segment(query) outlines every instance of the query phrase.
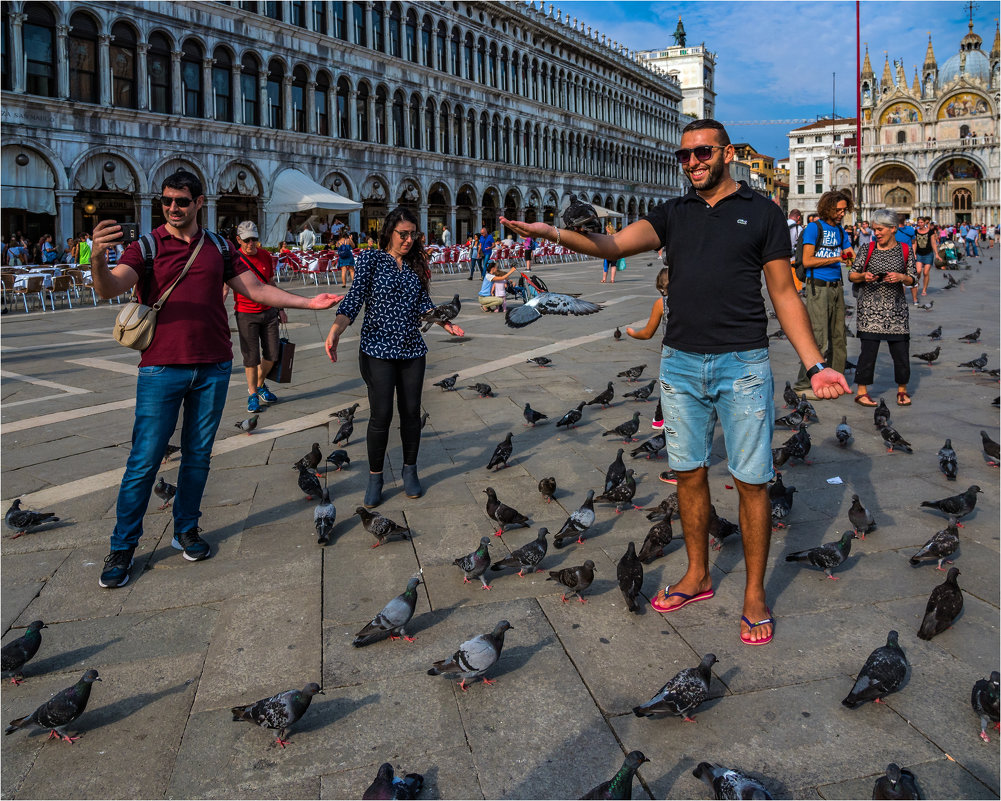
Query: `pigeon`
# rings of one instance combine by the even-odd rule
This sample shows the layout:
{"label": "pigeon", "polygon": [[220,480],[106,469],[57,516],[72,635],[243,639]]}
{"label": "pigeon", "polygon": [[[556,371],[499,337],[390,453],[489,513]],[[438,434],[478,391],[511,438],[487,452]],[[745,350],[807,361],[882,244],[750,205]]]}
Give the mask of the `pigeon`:
{"label": "pigeon", "polygon": [[522,328],[536,321],[544,315],[570,315],[579,316],[592,314],[601,311],[603,306],[564,294],[545,292],[538,295],[520,306],[508,308],[505,318],[507,326],[514,328]]}
{"label": "pigeon", "polygon": [[960,364],[957,366],[964,367],[968,367],[972,369],[974,373],[983,372],[988,362],[988,357],[986,353],[982,353],[980,357]]}
{"label": "pigeon", "polygon": [[557,487],[555,477],[545,477],[539,481],[538,489],[541,495],[546,499],[546,503],[549,503],[553,501]]}
{"label": "pigeon", "polygon": [[388,762],[382,764],[379,768],[375,779],[362,795],[362,800],[387,801],[395,799],[415,799],[423,788],[424,777],[420,774],[414,773],[405,774],[403,778],[395,777],[392,765]]}
{"label": "pigeon", "polygon": [[786,454],[786,459],[798,459],[807,463],[806,457],[811,449],[811,439],[806,425],[804,423],[795,434],[783,444],[782,448]]}
{"label": "pigeon", "polygon": [[941,340],[942,334],[942,326],[940,325],[935,329],[927,334],[925,335],[933,341]]}
{"label": "pigeon", "polygon": [[280,730],[275,743],[283,748],[291,742],[284,739],[285,731],[299,720],[307,710],[314,694],[324,694],[318,683],[310,682],[302,690],[291,689],[248,705],[231,707],[233,721],[246,721],[264,728]]}
{"label": "pigeon", "polygon": [[422,430],[424,429],[429,418],[429,413],[425,410],[420,419],[420,429]]}
{"label": "pigeon", "polygon": [[849,520],[852,524],[855,536],[860,539],[865,539],[865,535],[875,530],[876,524],[871,513],[867,508],[863,506],[857,494],[852,494],[852,504],[848,513]]}
{"label": "pigeon", "polygon": [[398,536],[404,540],[413,538],[409,528],[405,527],[382,515],[378,512],[372,512],[362,506],[355,508],[355,513],[361,518],[364,528],[376,538],[377,542],[371,547],[375,548],[384,544],[391,537]]}
{"label": "pigeon", "polygon": [[4,733],[8,735],[30,724],[50,729],[49,739],[57,738],[73,744],[80,736],[70,736],[65,733],[64,729],[84,712],[89,699],[93,682],[101,680],[96,670],[88,669],[76,683],[53,696],[29,715],[11,721]]}
{"label": "pigeon", "polygon": [[949,481],[954,481],[957,479],[958,467],[957,455],[951,444],[951,439],[947,438],[942,448],[938,451],[939,467],[941,471]]}
{"label": "pigeon", "polygon": [[438,382],[436,382],[432,385],[439,387],[444,391],[454,391],[456,380],[459,374],[457,373],[449,377],[445,378]]}
{"label": "pigeon", "polygon": [[845,531],[838,542],[831,542],[809,549],[788,554],[784,560],[788,562],[806,562],[823,570],[829,579],[838,580],[838,577],[832,576],[832,570],[840,565],[848,558],[851,548],[851,542],[855,535],[850,531]]}
{"label": "pigeon", "polygon": [[980,432],[982,440],[983,451],[987,458],[988,462],[991,466],[995,466],[1001,463],[1001,444],[992,440],[986,431],[982,430]]}
{"label": "pigeon", "polygon": [[[595,567],[595,563],[590,559],[578,566],[549,571],[549,576],[545,581],[554,581],[571,591],[573,595],[576,595],[580,603],[587,603],[582,594],[593,582]],[[564,603],[568,602],[565,590],[560,598]]]}
{"label": "pigeon", "polygon": [[700,779],[712,789],[716,799],[772,799],[771,795],[759,781],[734,769],[726,768],[717,764],[706,762],[700,762],[691,774],[696,778]]}
{"label": "pigeon", "polygon": [[341,422],[353,419],[356,409],[361,405],[357,402],[348,407],[344,408],[334,412],[329,415],[331,417],[335,417],[343,421]]}
{"label": "pigeon", "polygon": [[164,510],[168,508],[176,494],[176,486],[166,482],[164,478],[160,476],[153,489],[155,495],[165,502],[157,509]]}
{"label": "pigeon", "polygon": [[555,536],[553,543],[556,548],[561,548],[568,544],[570,539],[575,537],[578,544],[584,541],[584,533],[595,522],[595,513],[593,503],[595,494],[593,490],[589,490],[585,501],[575,512],[571,513],[561,528]]}
{"label": "pigeon", "polygon": [[980,679],[974,684],[971,696],[971,706],[980,718],[981,727],[980,738],[985,742],[991,742],[986,732],[989,723],[993,721],[995,730],[1001,730],[999,723],[999,683],[1001,676],[998,671],[992,671],[989,679]]}
{"label": "pigeon", "polygon": [[490,563],[490,558],[488,549],[490,545],[490,538],[485,536],[480,539],[480,543],[475,551],[453,560],[452,564],[458,566],[464,573],[463,583],[469,583],[472,579],[477,578],[481,581],[482,589],[487,590],[492,589],[483,575]]}
{"label": "pigeon", "polygon": [[670,515],[655,523],[649,530],[639,552],[639,559],[645,564],[649,564],[658,558],[665,555],[664,549],[673,540],[673,530]]}
{"label": "pigeon", "polygon": [[[936,501],[923,501],[919,506],[936,509],[947,515],[955,516],[957,521],[968,515],[974,510],[977,500],[976,495],[983,492],[978,485],[971,485],[965,492]],[[960,528],[963,524],[957,523]]]}
{"label": "pigeon", "polygon": [[617,580],[628,610],[633,613],[639,613],[640,608],[636,601],[638,594],[642,591],[643,577],[643,569],[641,560],[637,556],[634,542],[629,541],[626,551],[617,564]]}
{"label": "pigeon", "polygon": [[602,432],[602,437],[614,435],[623,437],[623,442],[631,442],[635,441],[633,436],[639,429],[640,412],[635,412],[630,420],[623,423],[609,431]]}
{"label": "pigeon", "polygon": [[326,462],[333,465],[338,472],[345,467],[350,465],[350,458],[346,450],[338,449],[331,452],[331,454],[327,457]]}
{"label": "pigeon", "polygon": [[616,514],[621,513],[627,505],[631,505],[638,510],[642,510],[641,506],[632,505],[632,501],[636,491],[636,483],[633,477],[634,472],[631,468],[627,470],[622,483],[616,486],[599,496],[595,498],[595,502],[614,504],[616,507]]}
{"label": "pigeon", "polygon": [[546,555],[548,548],[548,528],[542,527],[539,531],[536,539],[514,550],[509,556],[494,563],[490,567],[491,571],[500,571],[508,567],[518,567],[518,576],[523,578],[525,569],[531,573],[538,572],[538,565]]}
{"label": "pigeon", "polygon": [[847,423],[847,417],[843,416],[841,421],[836,428],[835,432],[837,441],[841,447],[846,447],[853,438],[853,432],[851,427]]}
{"label": "pigeon", "polygon": [[255,414],[248,418],[234,424],[235,427],[245,432],[249,435],[252,431],[256,429],[258,423],[259,415]]}
{"label": "pigeon", "polygon": [[873,413],[874,424],[877,429],[884,427],[890,423],[890,412],[883,398],[881,397],[878,404]]}
{"label": "pigeon", "polygon": [[164,454],[162,459],[162,463],[166,463],[174,454],[181,451],[181,447],[168,443],[165,447]]}
{"label": "pigeon", "polygon": [[819,417],[813,405],[809,402],[804,394],[800,396],[796,409],[803,418],[805,420],[811,420],[815,422],[819,422]]}
{"label": "pigeon", "polygon": [[652,393],[656,385],[656,380],[651,380],[648,384],[638,388],[630,392],[624,394],[624,397],[630,397],[634,398],[638,401],[647,401]]}
{"label": "pigeon", "polygon": [[773,467],[778,468],[784,466],[791,456],[791,450],[788,442],[779,447],[772,449]]}
{"label": "pigeon", "polygon": [[939,345],[934,350],[929,352],[912,354],[912,358],[916,358],[926,362],[926,363],[931,364],[937,360],[940,354],[941,348]]}
{"label": "pigeon", "polygon": [[934,304],[934,300],[932,300],[919,306],[920,310],[931,311]]}
{"label": "pigeon", "polygon": [[314,523],[317,536],[317,543],[324,545],[328,543],[333,530],[336,519],[336,510],[334,504],[331,502],[328,489],[325,486],[322,490],[321,501],[315,508],[314,513]]}
{"label": "pigeon", "polygon": [[543,413],[532,409],[529,403],[526,403],[523,412],[523,414],[527,424],[534,427],[540,421],[548,419],[548,416]]}
{"label": "pigeon", "polygon": [[586,405],[600,405],[604,408],[606,408],[610,405],[614,397],[614,388],[612,382],[608,382],[606,389],[587,402]]}
{"label": "pigeon", "polygon": [[961,285],[962,281],[958,281],[949,273],[945,273],[944,277],[946,278],[947,282],[946,286],[942,289],[949,290]]}
{"label": "pigeon", "polygon": [[649,717],[656,713],[669,713],[682,718],[688,722],[696,722],[689,714],[710,697],[711,668],[718,660],[714,654],[708,652],[697,667],[684,669],[666,683],[648,702],[633,708],[633,713],[638,717]]}
{"label": "pigeon", "polygon": [[625,450],[620,448],[615,459],[609,466],[606,471],[604,491],[607,492],[622,482],[625,478],[626,470],[622,456]]}
{"label": "pigeon", "polygon": [[570,410],[564,414],[556,424],[556,427],[564,426],[568,428],[574,428],[581,418],[583,409],[586,404],[585,402],[581,402],[576,408]]}
{"label": "pigeon", "polygon": [[581,797],[582,801],[586,799],[631,799],[632,793],[633,778],[638,768],[644,763],[650,761],[641,751],[632,751],[626,757],[621,768],[610,780],[603,782],[590,790]]}
{"label": "pigeon", "polygon": [[534,363],[543,368],[551,366],[553,360],[543,356],[526,359],[526,361],[530,363]]}
{"label": "pigeon", "polygon": [[776,426],[781,426],[796,429],[803,423],[804,419],[803,415],[796,409],[790,413],[775,420],[774,422]]}
{"label": "pigeon", "polygon": [[512,440],[513,434],[509,431],[504,440],[496,446],[496,447],[485,469],[492,470],[502,469],[508,467],[508,460],[511,456],[513,448]]}
{"label": "pigeon", "polygon": [[350,437],[353,432],[353,418],[345,421],[341,424],[332,441],[332,444],[336,445],[343,441],[345,445],[349,444]]}
{"label": "pigeon", "polygon": [[477,383],[466,387],[467,390],[475,390],[477,393],[479,398],[491,397],[495,397],[493,394],[491,385],[484,383]]}
{"label": "pigeon", "polygon": [[21,500],[15,499],[5,515],[5,524],[11,530],[16,532],[12,539],[15,539],[27,533],[29,530],[45,523],[54,523],[59,521],[59,517],[50,512],[42,513],[20,508]]}
{"label": "pigeon", "polygon": [[788,338],[784,331],[780,326],[776,331],[767,335],[767,338],[771,339],[780,340],[784,340]]}
{"label": "pigeon", "polygon": [[724,540],[730,536],[742,533],[739,525],[719,516],[716,511],[714,506],[711,505],[711,515],[708,527],[708,532],[710,536],[710,543],[713,550],[721,550]]}
{"label": "pigeon", "polygon": [[877,648],[870,654],[858,675],[850,693],[843,699],[842,704],[851,709],[855,709],[870,701],[881,704],[884,697],[898,689],[906,676],[908,664],[905,654],[898,644],[898,632],[892,629],[888,634],[886,644]]}
{"label": "pigeon", "polygon": [[622,337],[622,333],[619,327],[617,325],[613,333],[613,337],[616,341],[620,341]]}
{"label": "pigeon", "polygon": [[420,315],[420,319],[424,324],[421,332],[427,333],[433,325],[447,323],[457,317],[461,309],[460,295],[456,293],[451,301],[440,305]]}
{"label": "pigeon", "polygon": [[409,579],[407,586],[403,593],[390,600],[376,616],[357,633],[351,644],[355,647],[363,647],[387,637],[393,641],[402,637],[410,643],[416,639],[406,634],[405,627],[413,617],[417,601],[417,587],[421,582],[421,576],[417,575]]}
{"label": "pigeon", "polygon": [[892,453],[894,450],[899,449],[907,453],[914,453],[910,443],[903,439],[901,435],[895,429],[888,425],[884,425],[880,430],[884,445],[887,447],[887,453]]}
{"label": "pigeon", "polygon": [[947,558],[956,552],[960,544],[956,517],[950,516],[949,523],[946,528],[939,531],[928,540],[916,554],[909,559],[910,564],[916,566],[920,564],[920,560],[927,558],[937,559],[938,564],[935,569],[942,571],[946,570],[942,566],[943,561],[950,564],[954,563]]}
{"label": "pigeon", "polygon": [[948,571],[945,581],[933,589],[926,606],[925,613],[917,635],[920,639],[930,640],[950,627],[963,609],[963,595],[957,581],[960,571],[955,567],[951,567]]}
{"label": "pigeon", "polygon": [[35,656],[41,644],[41,637],[40,630],[48,627],[40,620],[36,620],[29,623],[23,635],[5,644],[0,651],[0,668],[4,673],[12,674],[11,683],[17,685],[23,683],[23,677],[20,670],[22,666]]}
{"label": "pigeon", "polygon": [[631,799],[633,780],[635,773],[642,764],[651,761],[640,751],[636,750],[628,753],[621,768],[611,779],[600,784],[590,790],[581,797],[581,801],[604,799],[624,800]]}
{"label": "pigeon", "polygon": [[[450,659],[438,661],[427,671],[428,675],[458,675],[461,679],[459,687],[464,691],[466,681],[481,676],[498,661],[504,643],[505,633],[513,626],[506,620],[500,620],[492,632],[478,635],[462,643]],[[483,683],[489,685],[495,681],[483,678]]]}
{"label": "pigeon", "polygon": [[647,512],[647,520],[654,520],[666,517],[670,520],[678,511],[678,500],[677,491],[665,498],[656,506],[647,508],[643,510]]}
{"label": "pigeon", "polygon": [[629,368],[617,374],[617,377],[625,378],[630,382],[637,380],[644,370],[646,366],[645,364]]}
{"label": "pigeon", "polygon": [[508,528],[523,527],[528,527],[529,518],[498,500],[495,490],[491,487],[487,487],[484,491],[488,497],[486,504],[486,514],[500,525],[499,529],[495,532],[495,536],[501,536]]}
{"label": "pigeon", "polygon": [[890,763],[887,767],[885,775],[881,777],[874,783],[872,799],[918,799],[922,797],[916,782],[916,778],[910,770],[901,768],[895,763]]}
{"label": "pigeon", "polygon": [[795,409],[799,403],[799,397],[796,392],[792,389],[790,381],[786,381],[784,390],[783,391],[783,399],[785,402],[786,408],[791,408]]}
{"label": "pigeon", "polygon": [[981,328],[978,327],[975,331],[971,333],[958,338],[958,341],[961,341],[972,344],[973,343],[979,342],[981,333]]}
{"label": "pigeon", "polygon": [[663,431],[652,437],[631,451],[631,457],[636,458],[645,453],[647,459],[656,458],[660,451],[664,449],[666,445],[666,435]]}
{"label": "pigeon", "polygon": [[314,473],[309,470],[305,465],[298,465],[297,467],[299,474],[297,481],[300,490],[306,494],[307,500],[311,500],[315,497],[322,497],[322,488],[319,481]]}
{"label": "pigeon", "polygon": [[769,486],[769,496],[771,508],[772,529],[787,527],[784,521],[790,513],[793,502],[793,496],[798,490],[793,486],[787,488],[783,482],[781,472],[777,472],[775,481]]}
{"label": "pigeon", "polygon": [[320,450],[319,443],[313,443],[310,452],[304,456],[292,466],[295,468],[301,463],[311,471],[315,472],[322,458],[322,454]]}

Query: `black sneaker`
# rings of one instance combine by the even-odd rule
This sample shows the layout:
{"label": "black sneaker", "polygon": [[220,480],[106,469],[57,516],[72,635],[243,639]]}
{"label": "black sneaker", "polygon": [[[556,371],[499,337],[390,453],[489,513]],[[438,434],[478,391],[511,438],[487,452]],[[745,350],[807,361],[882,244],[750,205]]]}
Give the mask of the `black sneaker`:
{"label": "black sneaker", "polygon": [[677,478],[674,471],[664,471],[659,474],[659,479],[663,482],[674,485],[678,484],[677,483]]}
{"label": "black sneaker", "polygon": [[130,570],[134,563],[133,556],[135,547],[124,550],[112,550],[104,561],[105,565],[99,580],[99,586],[106,588],[117,588],[126,585],[130,578]]}
{"label": "black sneaker", "polygon": [[211,556],[211,552],[209,544],[202,539],[198,533],[198,529],[186,532],[175,533],[171,543],[173,548],[183,551],[183,555],[186,560],[193,561],[198,561],[206,559]]}

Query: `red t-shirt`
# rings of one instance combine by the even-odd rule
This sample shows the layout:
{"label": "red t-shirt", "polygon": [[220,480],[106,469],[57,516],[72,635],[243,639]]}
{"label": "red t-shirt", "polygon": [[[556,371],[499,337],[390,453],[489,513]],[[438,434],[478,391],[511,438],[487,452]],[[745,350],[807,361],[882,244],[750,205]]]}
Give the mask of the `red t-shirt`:
{"label": "red t-shirt", "polygon": [[[206,239],[196,259],[186,275],[177,285],[158,313],[155,333],[151,344],[142,354],[139,367],[181,364],[207,364],[232,360],[232,340],[227,312],[223,301],[222,290],[224,282],[248,269],[237,259],[233,259],[230,274],[224,276],[224,259],[212,242]],[[173,237],[164,224],[151,232],[158,245],[153,272],[146,287],[145,262],[138,242],[129,244],[118,263],[129,265],[138,275],[137,291],[141,302],[152,305],[180,274],[203,233],[201,227],[190,243]]]}
{"label": "red t-shirt", "polygon": [[[250,270],[253,276],[260,281],[263,275],[263,283],[271,283],[274,275],[273,259],[270,253],[259,247],[252,257],[241,250],[236,250],[234,254],[234,261],[239,264],[243,260],[249,261],[256,270]],[[235,311],[243,313],[260,313],[273,308],[256,302],[249,298],[234,291],[235,303]],[[243,264],[249,269],[249,265]]]}

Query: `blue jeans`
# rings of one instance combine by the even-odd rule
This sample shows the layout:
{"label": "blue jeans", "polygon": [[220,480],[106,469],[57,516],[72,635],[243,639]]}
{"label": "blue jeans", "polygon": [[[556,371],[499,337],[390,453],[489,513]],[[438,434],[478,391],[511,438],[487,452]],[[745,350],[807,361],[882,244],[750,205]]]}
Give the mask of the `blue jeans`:
{"label": "blue jeans", "polygon": [[142,524],[166,446],[176,427],[182,404],[185,409],[181,435],[181,459],[177,479],[177,491],[173,503],[174,531],[178,533],[195,529],[200,515],[200,505],[210,466],[210,455],[228,391],[232,360],[218,363],[190,366],[152,366],[139,368],[132,447],[120,488],[116,507],[117,522],[111,537],[111,550],[124,550],[136,546],[143,533]]}
{"label": "blue jeans", "polygon": [[965,255],[970,256],[978,256],[976,240],[970,239],[964,239],[965,247]]}
{"label": "blue jeans", "polygon": [[476,267],[479,267],[481,278],[485,277],[486,273],[486,265],[488,257],[483,255],[472,258],[470,265],[470,278],[474,275]]}
{"label": "blue jeans", "polygon": [[660,376],[661,398],[669,466],[675,471],[688,471],[709,465],[717,417],[722,425],[730,474],[746,484],[764,484],[773,478],[771,445],[774,426],[773,381],[767,348],[728,353],[708,354],[686,352],[665,346],[662,351]]}

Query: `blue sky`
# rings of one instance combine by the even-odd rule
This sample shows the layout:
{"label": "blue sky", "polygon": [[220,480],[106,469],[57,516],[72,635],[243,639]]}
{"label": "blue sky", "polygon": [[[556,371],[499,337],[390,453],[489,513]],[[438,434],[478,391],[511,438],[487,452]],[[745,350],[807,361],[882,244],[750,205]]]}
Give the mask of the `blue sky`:
{"label": "blue sky", "polygon": [[[832,111],[832,72],[837,72],[835,106],[838,116],[855,116],[855,2],[739,2],[703,0],[680,2],[553,0],[554,5],[633,50],[652,50],[673,43],[672,35],[680,13],[690,45],[704,42],[717,56],[717,118],[723,121],[813,119]],[[968,11],[965,2],[862,1],[861,6],[861,41],[867,42],[876,77],[881,76],[885,49],[892,59],[903,59],[908,85],[912,81],[914,67],[922,65],[930,32],[939,67],[958,50],[960,40],[967,33]],[[779,158],[788,157],[786,133],[797,125],[727,126],[732,141],[748,141],[760,152]],[[974,30],[984,39],[983,50],[988,53],[993,42],[998,3],[981,1],[974,10]]]}

